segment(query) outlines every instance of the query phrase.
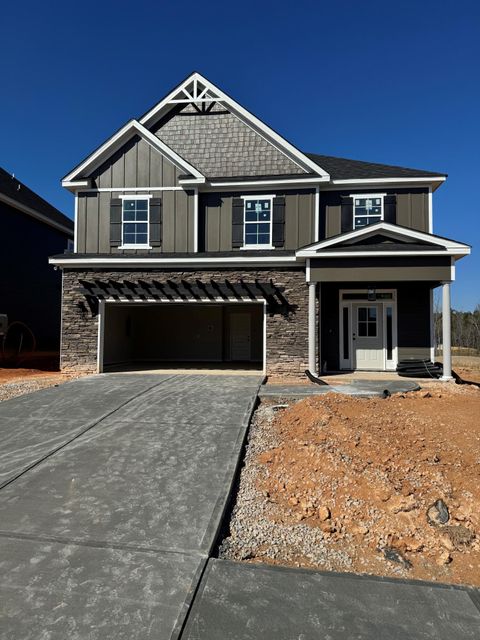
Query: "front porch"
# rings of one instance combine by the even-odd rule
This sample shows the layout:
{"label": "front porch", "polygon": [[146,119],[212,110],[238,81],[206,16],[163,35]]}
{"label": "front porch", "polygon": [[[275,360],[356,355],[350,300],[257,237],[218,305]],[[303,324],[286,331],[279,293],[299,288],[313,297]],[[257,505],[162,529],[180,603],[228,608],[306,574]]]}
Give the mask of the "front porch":
{"label": "front porch", "polygon": [[399,363],[414,360],[434,360],[433,292],[436,287],[442,286],[443,316],[443,379],[451,380],[450,287],[455,278],[455,261],[470,252],[468,246],[429,234],[418,232],[381,222],[315,244],[297,252],[297,256],[307,258],[306,272],[309,290],[309,368],[312,373],[324,375],[333,372],[395,372]]}

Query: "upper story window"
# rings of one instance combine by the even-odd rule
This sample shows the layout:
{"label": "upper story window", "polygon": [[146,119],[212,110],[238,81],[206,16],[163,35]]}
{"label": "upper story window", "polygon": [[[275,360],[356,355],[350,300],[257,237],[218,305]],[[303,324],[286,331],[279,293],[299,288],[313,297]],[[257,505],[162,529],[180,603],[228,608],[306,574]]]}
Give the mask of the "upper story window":
{"label": "upper story window", "polygon": [[272,195],[267,197],[248,197],[244,198],[244,244],[245,248],[272,248],[272,227],[273,199]]}
{"label": "upper story window", "polygon": [[149,198],[144,196],[129,196],[122,199],[122,244],[123,248],[149,248]]}
{"label": "upper story window", "polygon": [[382,221],[384,217],[384,198],[385,194],[362,194],[360,195],[352,195],[353,201],[353,228],[356,229]]}

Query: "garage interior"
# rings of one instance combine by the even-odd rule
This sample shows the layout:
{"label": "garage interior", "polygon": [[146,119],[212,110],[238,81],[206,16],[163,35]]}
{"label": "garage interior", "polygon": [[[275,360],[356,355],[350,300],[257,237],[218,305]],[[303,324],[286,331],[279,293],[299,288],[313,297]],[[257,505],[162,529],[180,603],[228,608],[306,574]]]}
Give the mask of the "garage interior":
{"label": "garage interior", "polygon": [[100,365],[100,371],[123,371],[145,369],[191,368],[222,368],[262,370],[264,358],[263,336],[264,330],[264,304],[168,303],[105,303],[103,337],[103,361]]}

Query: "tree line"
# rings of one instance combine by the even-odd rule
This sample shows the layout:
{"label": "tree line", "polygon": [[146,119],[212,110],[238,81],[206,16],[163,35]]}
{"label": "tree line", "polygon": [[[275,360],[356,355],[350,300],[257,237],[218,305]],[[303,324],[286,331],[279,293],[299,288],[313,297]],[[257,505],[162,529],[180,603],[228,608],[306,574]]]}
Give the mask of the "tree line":
{"label": "tree line", "polygon": [[[451,310],[451,333],[452,347],[459,347],[480,352],[480,304],[478,304],[474,311],[463,311]],[[442,314],[440,308],[436,305],[434,313],[435,346],[442,345]]]}

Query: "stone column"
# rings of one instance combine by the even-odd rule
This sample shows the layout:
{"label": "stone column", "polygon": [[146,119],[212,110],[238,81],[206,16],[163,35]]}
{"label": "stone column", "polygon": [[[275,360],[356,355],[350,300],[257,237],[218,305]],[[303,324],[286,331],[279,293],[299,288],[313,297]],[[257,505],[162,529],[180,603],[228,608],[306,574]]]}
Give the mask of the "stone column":
{"label": "stone column", "polygon": [[443,375],[441,379],[447,381],[452,380],[451,363],[451,293],[450,291],[451,283],[446,281],[442,286],[442,334],[443,356]]}
{"label": "stone column", "polygon": [[308,360],[309,370],[313,375],[317,375],[316,348],[317,337],[316,334],[316,283],[311,282],[308,284],[309,290],[308,321],[308,350],[309,358]]}

